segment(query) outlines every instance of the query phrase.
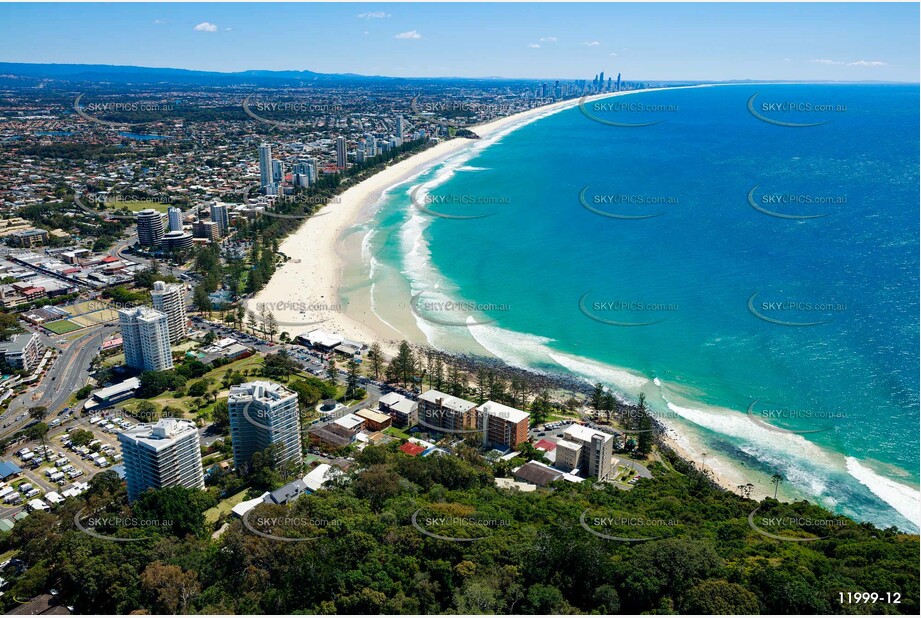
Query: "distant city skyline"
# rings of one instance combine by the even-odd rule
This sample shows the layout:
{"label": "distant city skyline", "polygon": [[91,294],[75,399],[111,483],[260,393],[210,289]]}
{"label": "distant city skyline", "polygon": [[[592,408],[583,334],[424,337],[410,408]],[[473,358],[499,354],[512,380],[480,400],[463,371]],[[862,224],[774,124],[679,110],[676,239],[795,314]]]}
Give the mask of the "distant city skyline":
{"label": "distant city skyline", "polygon": [[805,4],[590,3],[488,4],[266,3],[255,10],[252,4],[215,3],[197,4],[153,3],[35,4],[0,4],[0,62],[127,65],[227,72],[250,70],[294,70],[402,77],[590,78],[600,71],[639,80],[713,80],[900,81],[919,82],[919,5],[912,3],[891,4],[837,3]]}

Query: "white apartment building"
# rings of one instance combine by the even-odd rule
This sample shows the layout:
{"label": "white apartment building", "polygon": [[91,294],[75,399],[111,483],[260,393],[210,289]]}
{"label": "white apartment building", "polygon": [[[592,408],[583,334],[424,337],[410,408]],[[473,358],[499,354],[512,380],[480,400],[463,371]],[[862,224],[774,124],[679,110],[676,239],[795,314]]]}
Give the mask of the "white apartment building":
{"label": "white apartment building", "polygon": [[152,304],[156,310],[166,314],[168,327],[169,341],[172,344],[178,343],[188,332],[184,297],[186,292],[181,284],[167,284],[162,281],[156,281],[151,292]]}
{"label": "white apartment building", "polygon": [[151,488],[157,489],[172,486],[205,489],[198,430],[192,421],[165,417],[154,424],[141,424],[133,429],[119,434],[128,489],[129,501],[134,501],[145,490]]}
{"label": "white apartment building", "polygon": [[231,387],[228,402],[235,467],[239,470],[248,469],[254,455],[274,444],[281,448],[276,459],[276,466],[286,462],[288,466],[295,466],[299,470],[302,463],[302,451],[300,419],[298,399],[295,393],[279,384],[267,381],[255,381]]}
{"label": "white apartment building", "polygon": [[173,368],[167,314],[144,306],[128,309],[120,309],[118,313],[126,365],[144,371],[161,371]]}

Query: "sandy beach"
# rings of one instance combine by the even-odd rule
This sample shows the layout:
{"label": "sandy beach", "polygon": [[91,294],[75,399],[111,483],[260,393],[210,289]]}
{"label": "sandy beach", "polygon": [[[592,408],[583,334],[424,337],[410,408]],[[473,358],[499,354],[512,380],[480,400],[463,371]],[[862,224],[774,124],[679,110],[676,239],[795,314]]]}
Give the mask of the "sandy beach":
{"label": "sandy beach", "polygon": [[[375,205],[386,190],[404,182],[474,144],[474,140],[456,138],[438,144],[386,168],[369,178],[349,188],[301,225],[299,229],[284,240],[278,249],[290,259],[279,268],[266,287],[254,298],[247,301],[247,308],[258,314],[261,308],[272,312],[279,325],[279,329],[293,337],[318,328],[338,333],[347,338],[365,343],[379,342],[387,354],[393,354],[398,342],[408,336],[377,319],[369,310],[361,313],[367,317],[360,320],[346,313],[339,294],[344,266],[355,259],[356,246],[346,247],[341,238],[348,228],[373,216]],[[573,99],[532,109],[469,128],[483,138],[496,132],[550,113],[577,106],[580,100]],[[630,93],[622,92],[587,97],[586,101]]]}
{"label": "sandy beach", "polygon": [[[424,335],[416,329],[410,311],[399,330],[379,319],[367,304],[367,292],[360,308],[345,306],[341,299],[344,269],[361,263],[360,243],[343,238],[349,229],[373,216],[377,202],[385,191],[414,177],[474,144],[474,140],[456,138],[436,145],[388,167],[369,178],[349,188],[301,225],[299,229],[284,240],[278,249],[290,259],[279,268],[266,287],[246,305],[257,314],[261,307],[272,312],[279,324],[279,330],[288,332],[291,337],[317,329],[338,333],[346,338],[365,343],[378,342],[388,356],[394,355],[399,341],[424,342]],[[732,492],[741,482],[713,456],[709,461],[685,438],[670,430],[664,438],[669,446],[685,459],[704,464],[718,484]],[[533,109],[470,128],[482,138],[542,116],[577,106],[580,100],[574,99]],[[587,101],[643,91],[628,91],[587,97]]]}

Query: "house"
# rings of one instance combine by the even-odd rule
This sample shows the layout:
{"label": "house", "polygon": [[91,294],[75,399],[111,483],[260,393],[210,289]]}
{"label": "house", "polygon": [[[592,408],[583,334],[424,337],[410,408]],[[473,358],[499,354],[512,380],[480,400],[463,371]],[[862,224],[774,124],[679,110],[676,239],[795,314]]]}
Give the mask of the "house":
{"label": "house", "polygon": [[69,615],[72,613],[66,606],[58,605],[58,597],[48,594],[41,594],[7,612],[7,615]]}
{"label": "house", "polygon": [[264,503],[266,498],[269,496],[269,492],[265,492],[260,496],[253,499],[241,502],[234,506],[231,510],[234,516],[242,518],[251,510],[260,504]]}
{"label": "house", "polygon": [[265,503],[281,505],[285,505],[295,501],[302,495],[307,492],[308,488],[305,482],[301,479],[297,479],[276,490],[268,493],[263,499]]}
{"label": "house", "polygon": [[328,464],[322,463],[308,473],[303,480],[310,492],[315,492],[320,490],[326,482],[333,480],[339,477],[341,473],[338,469]]}

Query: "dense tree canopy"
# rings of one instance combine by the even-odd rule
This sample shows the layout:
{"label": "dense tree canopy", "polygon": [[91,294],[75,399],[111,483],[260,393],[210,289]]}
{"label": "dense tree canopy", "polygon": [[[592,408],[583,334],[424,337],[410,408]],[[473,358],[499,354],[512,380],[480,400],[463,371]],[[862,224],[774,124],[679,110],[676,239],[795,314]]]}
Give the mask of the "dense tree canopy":
{"label": "dense tree canopy", "polygon": [[[918,613],[918,537],[845,520],[809,503],[783,504],[768,498],[760,504],[718,489],[696,469],[676,459],[669,462],[674,470],[654,464],[655,479],[642,479],[631,491],[558,481],[551,489],[527,493],[495,488],[493,467],[477,458],[456,456],[408,457],[391,445],[366,447],[343,482],[298,500],[289,507],[259,505],[244,522],[235,519],[216,541],[200,513],[214,502],[203,492],[175,488],[148,492],[129,507],[113,477],[101,475],[84,503],[69,501],[53,514],[33,513],[1,539],[0,551],[16,547],[30,569],[13,580],[3,603],[54,587],[80,612],[293,613],[714,613]],[[94,538],[77,530],[72,520],[78,507],[173,522],[143,531],[111,530],[119,536],[144,535],[144,541],[121,543]],[[767,537],[749,525],[748,516],[757,506],[766,517],[834,518],[841,524],[821,530],[807,526],[797,534],[825,539],[794,543]],[[643,541],[623,541],[594,534],[605,514],[645,523],[623,534],[649,538]],[[841,605],[841,591],[900,592],[901,604]],[[444,537],[476,539],[457,543]]]}

